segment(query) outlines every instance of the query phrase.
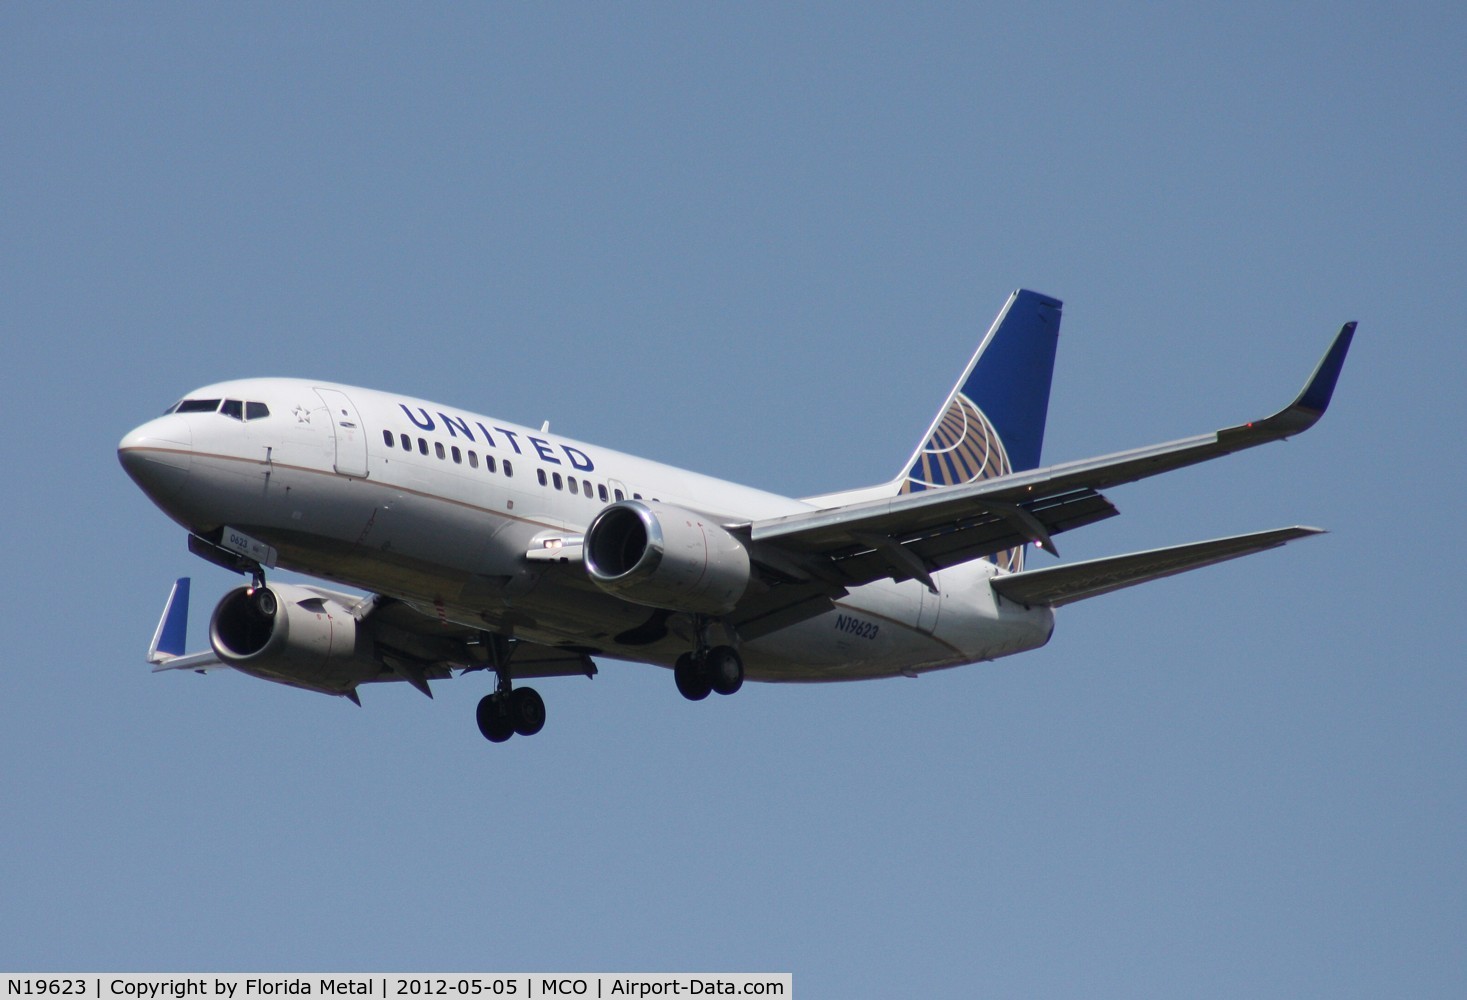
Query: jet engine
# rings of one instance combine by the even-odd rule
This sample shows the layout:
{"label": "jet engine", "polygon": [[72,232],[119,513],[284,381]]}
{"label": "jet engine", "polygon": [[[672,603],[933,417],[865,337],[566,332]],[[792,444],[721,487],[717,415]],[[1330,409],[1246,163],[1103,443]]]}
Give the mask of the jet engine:
{"label": "jet engine", "polygon": [[671,610],[718,615],[732,611],[751,579],[750,558],[743,542],[705,516],[663,503],[627,500],[603,508],[584,533],[583,561],[590,578],[603,590],[634,603]]}
{"label": "jet engine", "polygon": [[359,622],[343,604],[307,588],[293,585],[271,584],[260,588],[240,587],[226,594],[214,611],[210,626],[210,644],[221,661],[243,672],[265,679],[327,693],[345,693],[380,673],[380,667],[370,655],[371,644]]}

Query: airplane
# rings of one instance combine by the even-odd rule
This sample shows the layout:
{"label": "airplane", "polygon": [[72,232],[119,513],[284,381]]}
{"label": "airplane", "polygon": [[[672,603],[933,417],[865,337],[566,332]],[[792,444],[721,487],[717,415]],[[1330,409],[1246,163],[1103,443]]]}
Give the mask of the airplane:
{"label": "airplane", "polygon": [[[251,378],[200,387],[120,440],[119,461],[144,494],[187,531],[190,552],[251,579],[222,597],[210,618],[208,650],[186,652],[189,577],[175,582],[147,654],[156,671],[226,669],[360,703],[363,683],[401,680],[432,697],[430,682],[473,671],[495,675],[476,712],[480,734],[493,743],[542,730],[544,700],[525,680],[597,674],[596,656],[670,667],[678,692],[691,701],[736,693],[745,681],[830,682],[923,674],[1043,647],[1052,636],[1056,607],[1282,545],[1322,531],[1301,525],[1078,562],[1029,567],[1031,549],[1058,556],[1053,536],[1118,514],[1101,490],[1292,436],[1313,427],[1330,402],[1357,324],[1344,324],[1295,401],[1271,416],[1202,435],[1084,460],[1039,465],[1063,304],[1022,288],[1011,294],[899,474],[878,485],[797,499],[722,480],[450,406],[371,389],[296,378]],[[277,568],[367,591],[367,596],[266,579]]]}

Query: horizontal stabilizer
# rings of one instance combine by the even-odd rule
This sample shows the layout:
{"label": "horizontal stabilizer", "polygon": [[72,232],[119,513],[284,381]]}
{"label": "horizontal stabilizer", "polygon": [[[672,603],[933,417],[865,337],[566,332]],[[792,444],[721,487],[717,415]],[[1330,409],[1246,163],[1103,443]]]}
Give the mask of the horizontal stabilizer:
{"label": "horizontal stabilizer", "polygon": [[991,586],[1003,597],[1024,605],[1055,607],[1283,545],[1294,540],[1324,532],[1317,528],[1296,526],[1272,530],[1028,571],[994,578]]}

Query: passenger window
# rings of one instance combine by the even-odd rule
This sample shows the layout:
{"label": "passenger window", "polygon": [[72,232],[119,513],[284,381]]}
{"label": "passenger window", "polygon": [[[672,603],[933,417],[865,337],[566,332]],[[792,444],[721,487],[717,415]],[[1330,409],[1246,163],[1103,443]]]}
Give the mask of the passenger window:
{"label": "passenger window", "polygon": [[386,447],[390,448],[394,447],[395,441],[392,432],[384,429],[383,434],[384,443]]}
{"label": "passenger window", "polygon": [[537,470],[537,478],[540,485],[545,487],[547,484],[547,476],[545,471],[542,467]]}
{"label": "passenger window", "polygon": [[418,449],[420,453],[425,456],[428,455],[428,446],[426,440],[420,437],[418,440]]}
{"label": "passenger window", "polygon": [[478,457],[475,451],[469,450],[467,454],[470,467],[476,470],[479,466]]}
{"label": "passenger window", "polygon": [[494,456],[486,455],[485,458],[485,466],[486,470],[492,473],[496,471],[496,460]]}
{"label": "passenger window", "polygon": [[563,480],[560,473],[553,473],[553,480],[554,488],[558,490],[563,490]]}
{"label": "passenger window", "polygon": [[633,498],[641,501],[642,497],[640,493],[633,493]]}
{"label": "passenger window", "polygon": [[445,458],[445,450],[444,445],[440,442],[435,442],[434,446],[436,457],[441,460]]}
{"label": "passenger window", "polygon": [[569,480],[569,489],[572,495],[578,495],[579,493],[578,482],[572,476]]}
{"label": "passenger window", "polygon": [[513,477],[513,468],[510,460],[506,460],[503,464],[503,469],[505,477]]}
{"label": "passenger window", "polygon": [[620,489],[615,489],[614,494],[615,500],[618,502],[623,501],[625,498],[623,491]]}
{"label": "passenger window", "polygon": [[452,446],[451,450],[453,462],[456,464],[462,464],[462,455],[459,446]]}
{"label": "passenger window", "polygon": [[250,420],[261,419],[269,416],[270,412],[266,403],[250,401],[245,403],[245,419]]}
{"label": "passenger window", "polygon": [[591,498],[593,494],[592,486],[588,480],[583,480],[582,482],[584,494],[586,497]]}
{"label": "passenger window", "polygon": [[412,451],[412,442],[408,435],[404,434],[400,434],[399,439],[402,450],[410,452]]}
{"label": "passenger window", "polygon": [[243,421],[243,402],[239,400],[225,400],[221,407],[220,412],[225,415]]}
{"label": "passenger window", "polygon": [[608,500],[608,494],[607,487],[603,484],[598,484],[598,493],[600,501],[605,502]]}

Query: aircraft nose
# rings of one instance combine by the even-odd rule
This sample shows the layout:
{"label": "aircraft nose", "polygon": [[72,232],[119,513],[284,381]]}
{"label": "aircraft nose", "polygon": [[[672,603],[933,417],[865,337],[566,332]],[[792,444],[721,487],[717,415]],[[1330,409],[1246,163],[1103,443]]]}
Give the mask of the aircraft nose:
{"label": "aircraft nose", "polygon": [[123,437],[118,446],[118,457],[123,468],[139,487],[156,502],[161,503],[182,490],[190,470],[192,457],[192,437],[186,421],[165,416],[139,426]]}

